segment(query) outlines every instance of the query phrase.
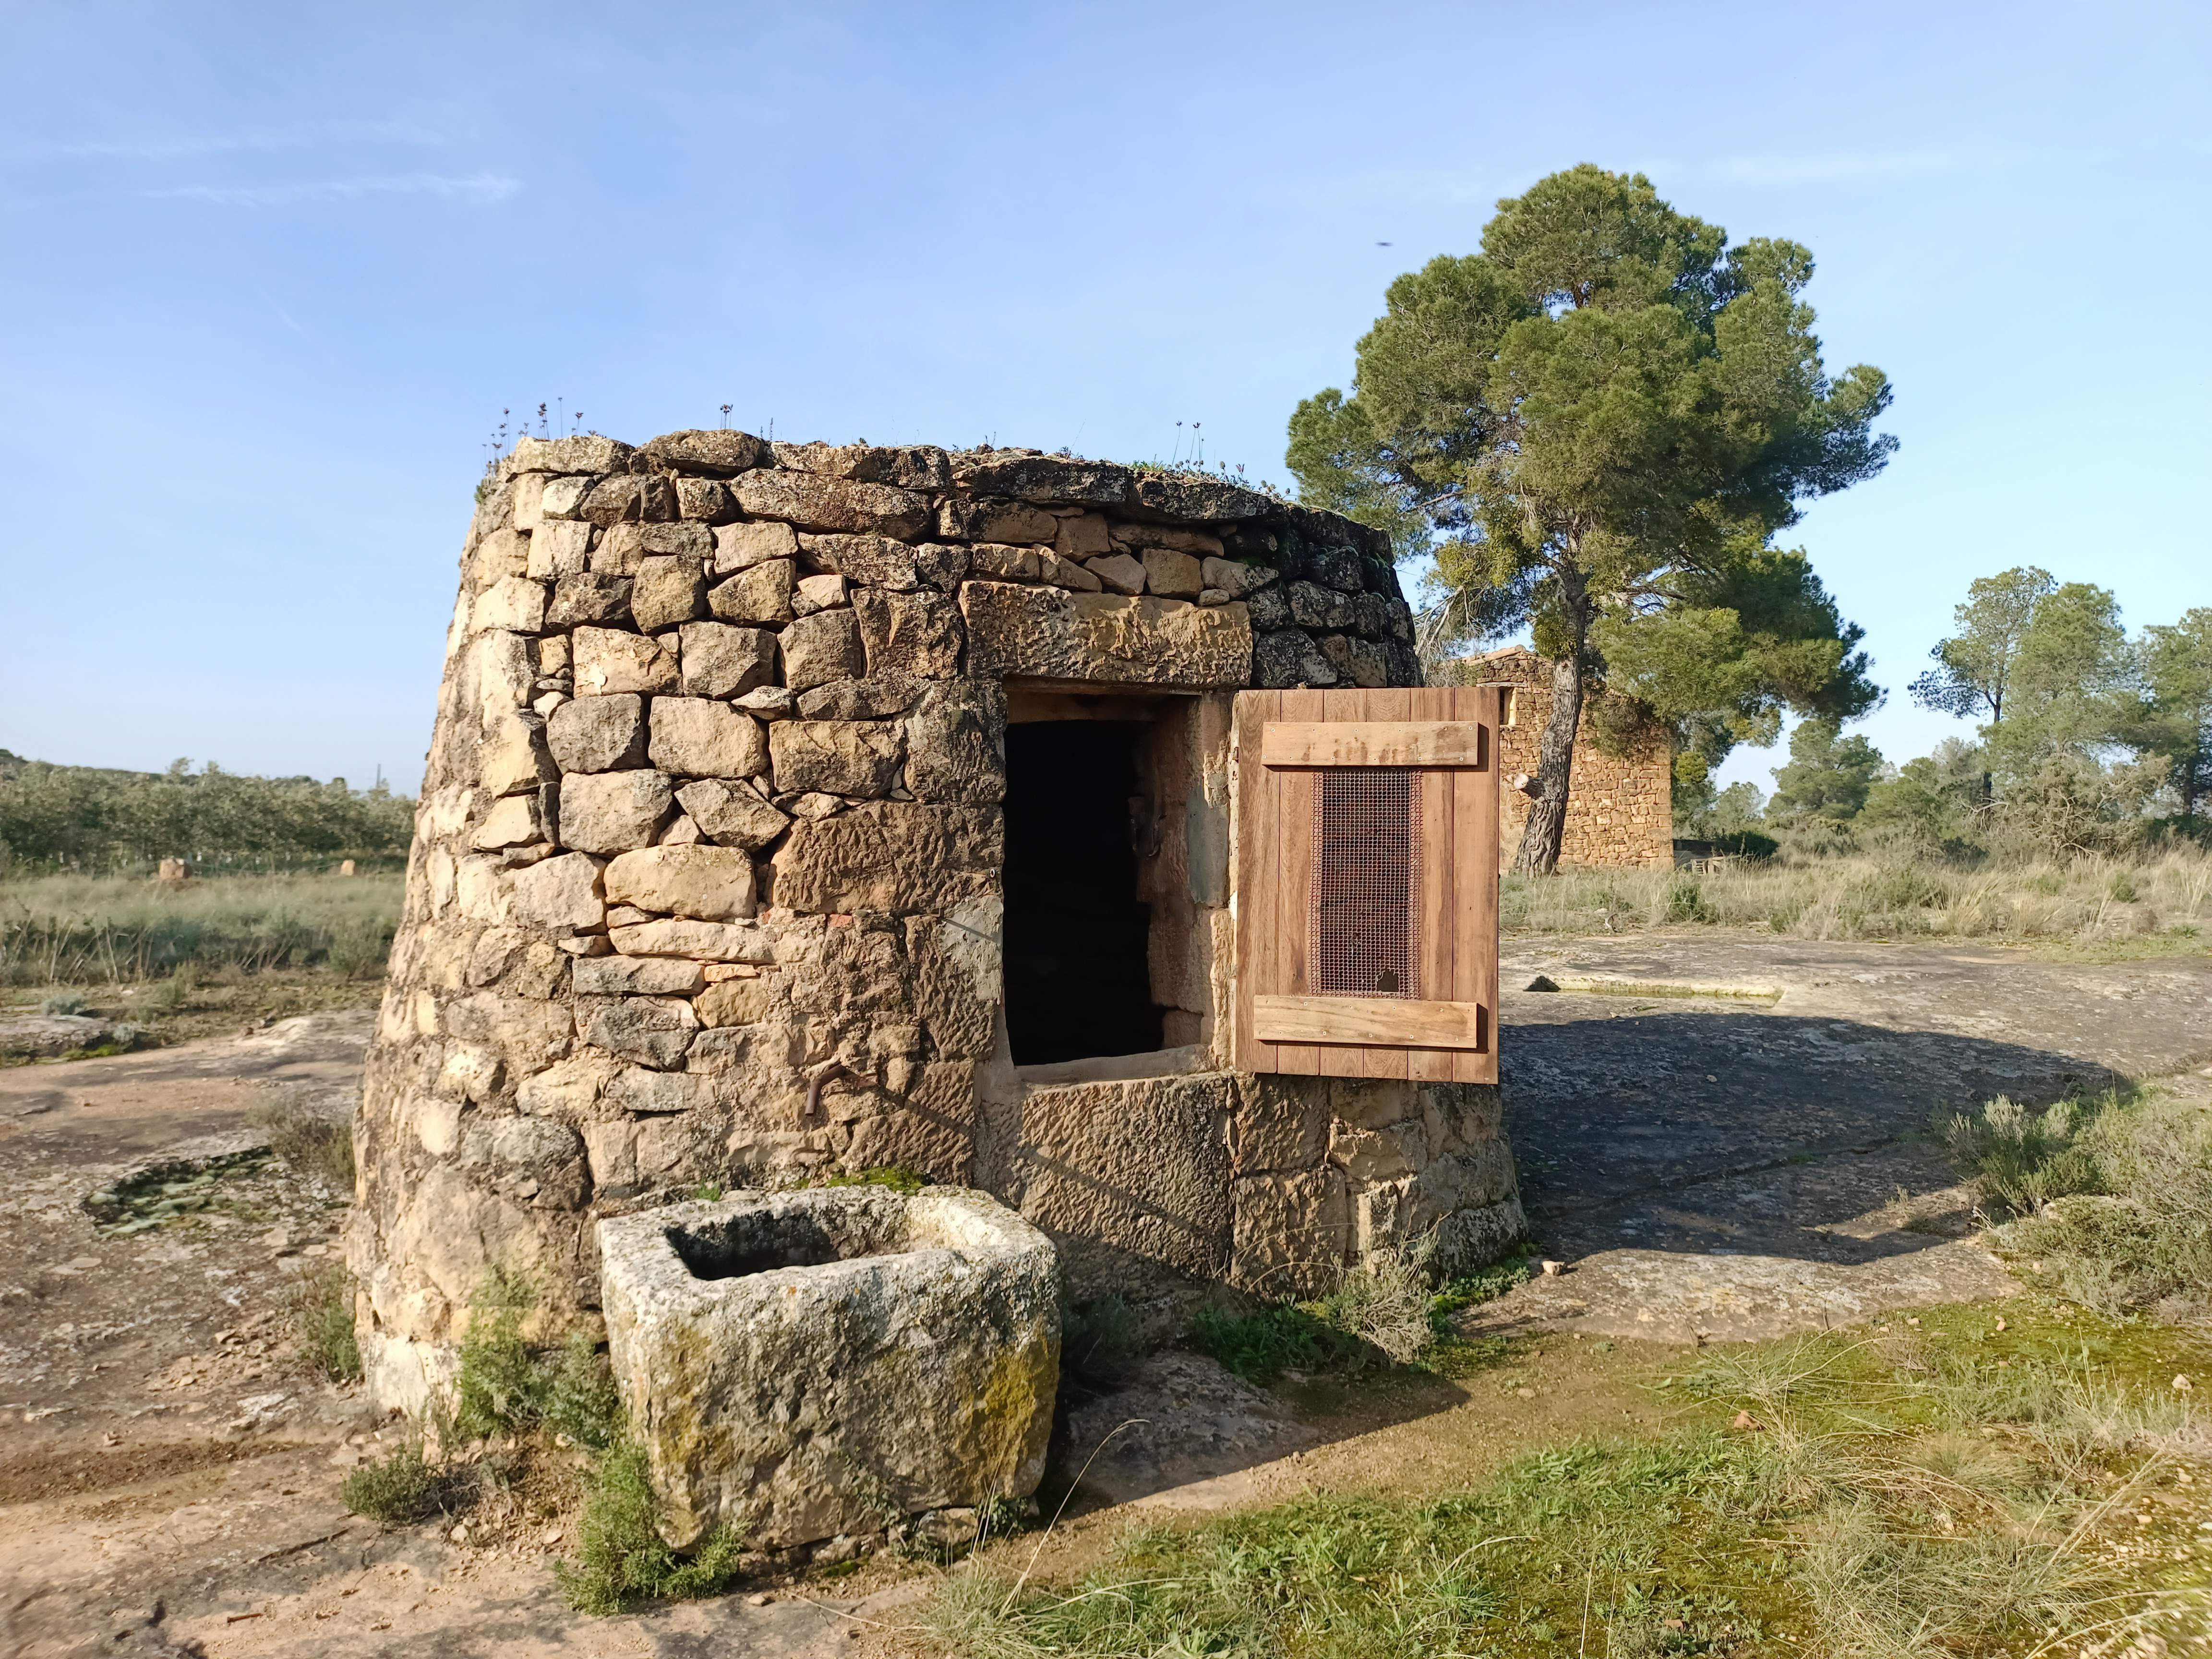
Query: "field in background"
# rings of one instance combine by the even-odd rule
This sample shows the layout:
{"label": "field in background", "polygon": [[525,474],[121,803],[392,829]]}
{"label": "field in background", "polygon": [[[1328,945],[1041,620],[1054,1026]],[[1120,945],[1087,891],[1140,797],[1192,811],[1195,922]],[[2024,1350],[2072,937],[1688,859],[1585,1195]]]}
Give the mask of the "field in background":
{"label": "field in background", "polygon": [[2183,846],[2134,860],[2084,856],[2068,862],[1956,864],[1903,852],[1735,861],[1711,869],[1569,869],[1547,880],[1507,875],[1502,897],[1502,926],[1510,934],[1592,934],[1702,926],[1741,927],[1818,939],[1878,939],[1928,936],[2062,946],[2119,954],[2187,953],[2212,948],[2212,852]]}

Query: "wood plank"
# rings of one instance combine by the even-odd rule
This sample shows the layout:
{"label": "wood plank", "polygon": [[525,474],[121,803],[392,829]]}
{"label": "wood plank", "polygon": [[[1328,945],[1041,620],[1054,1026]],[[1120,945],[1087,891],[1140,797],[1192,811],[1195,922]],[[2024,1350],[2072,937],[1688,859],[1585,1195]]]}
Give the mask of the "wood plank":
{"label": "wood plank", "polygon": [[[1271,878],[1274,887],[1274,958],[1261,994],[1310,994],[1308,910],[1313,872],[1312,823],[1316,775],[1310,771],[1264,769],[1274,782],[1277,830]],[[1290,690],[1280,692],[1279,720],[1308,722],[1325,721],[1332,712],[1333,695],[1324,690]],[[1286,1074],[1320,1075],[1321,1051],[1313,1043],[1277,1042],[1278,1067]]]}
{"label": "wood plank", "polygon": [[[1500,853],[1498,823],[1499,781],[1495,770],[1486,774],[1459,773],[1452,775],[1456,811],[1455,828],[1455,866],[1462,875],[1454,904],[1455,927],[1460,936],[1455,962],[1453,995],[1490,1010],[1493,1021],[1498,1005],[1498,910]],[[1480,1051],[1461,1053],[1455,1056],[1453,1075],[1456,1081],[1494,1085],[1498,1079],[1498,1058],[1494,1042]],[[1503,713],[1503,687],[1462,688],[1458,694],[1464,714],[1494,726]]]}
{"label": "wood plank", "polygon": [[[1340,724],[1330,729],[1340,732],[1376,728],[1405,730],[1414,720],[1412,690],[1406,688],[1370,688],[1358,695],[1358,725]],[[1359,1063],[1355,1074],[1370,1079],[1403,1081],[1409,1076],[1409,1050],[1393,1045],[1334,1051],[1358,1055]],[[1422,897],[1418,890],[1410,896],[1416,909],[1411,921],[1414,930],[1415,971],[1419,972],[1418,951],[1427,930],[1418,909]],[[1411,781],[1414,788],[1413,830],[1419,831],[1421,794],[1427,777],[1418,772]]]}
{"label": "wood plank", "polygon": [[1273,953],[1272,928],[1274,897],[1269,872],[1273,861],[1271,793],[1277,792],[1277,778],[1255,763],[1264,725],[1279,709],[1280,694],[1268,690],[1239,692],[1233,701],[1233,724],[1237,757],[1234,835],[1236,844],[1234,905],[1237,961],[1232,963],[1234,1064],[1248,1073],[1278,1070],[1275,1049],[1259,1042],[1253,1030],[1252,1001]]}
{"label": "wood plank", "polygon": [[1369,766],[1486,768],[1490,764],[1483,726],[1473,721],[1389,721],[1370,719],[1355,721],[1274,721],[1266,728],[1261,748],[1262,764],[1271,767],[1323,767]]}
{"label": "wood plank", "polygon": [[1262,1040],[1284,1044],[1370,1044],[1433,1047],[1457,1050],[1480,1050],[1485,1041],[1486,1010],[1476,1003],[1301,995],[1261,995],[1255,998],[1255,1030]]}
{"label": "wood plank", "polygon": [[[1419,777],[1421,807],[1420,830],[1424,854],[1420,905],[1421,994],[1450,1000],[1456,995],[1453,976],[1455,956],[1451,899],[1457,882],[1453,826],[1460,771],[1439,769],[1424,772]],[[1456,1056],[1452,1050],[1425,1047],[1407,1049],[1408,1079],[1417,1082],[1449,1082],[1454,1079]],[[1449,720],[1455,713],[1450,688],[1424,688],[1412,693],[1411,717],[1417,720]]]}

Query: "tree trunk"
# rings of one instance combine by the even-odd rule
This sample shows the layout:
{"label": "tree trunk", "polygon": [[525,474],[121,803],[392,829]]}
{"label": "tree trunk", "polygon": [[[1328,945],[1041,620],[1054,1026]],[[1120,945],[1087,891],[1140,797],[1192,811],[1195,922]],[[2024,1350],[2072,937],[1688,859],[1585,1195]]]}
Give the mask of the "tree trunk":
{"label": "tree trunk", "polygon": [[1514,870],[1523,874],[1548,875],[1553,872],[1559,859],[1570,790],[1574,744],[1584,695],[1586,616],[1575,617],[1573,649],[1552,664],[1552,709],[1540,744],[1536,798],[1531,803],[1514,862]]}

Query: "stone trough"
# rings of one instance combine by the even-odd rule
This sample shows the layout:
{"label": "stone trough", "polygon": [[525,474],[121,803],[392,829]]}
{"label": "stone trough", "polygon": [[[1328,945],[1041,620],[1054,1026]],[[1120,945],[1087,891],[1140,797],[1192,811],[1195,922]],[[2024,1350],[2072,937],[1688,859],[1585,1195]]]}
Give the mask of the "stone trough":
{"label": "stone trough", "polygon": [[746,1194],[681,1203],[599,1222],[603,1297],[617,1384],[652,1463],[665,1536],[682,1548],[726,1521],[759,1551],[878,1533],[905,1517],[929,1517],[1030,1495],[1042,1474],[1059,1367],[1059,1263],[1049,1239],[983,1193],[938,1186],[911,1194],[864,1186]]}

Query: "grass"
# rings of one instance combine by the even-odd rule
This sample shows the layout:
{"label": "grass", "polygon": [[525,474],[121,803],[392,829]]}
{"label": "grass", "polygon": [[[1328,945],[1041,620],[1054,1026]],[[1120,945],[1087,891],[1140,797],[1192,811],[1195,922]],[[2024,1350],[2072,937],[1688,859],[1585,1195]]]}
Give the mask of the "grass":
{"label": "grass", "polygon": [[362,1365],[356,1333],[353,1280],[340,1264],[327,1261],[302,1274],[291,1288],[284,1310],[300,1359],[313,1375],[334,1382],[351,1382],[362,1377]]}
{"label": "grass", "polygon": [[2109,1316],[2154,1308],[2180,1315],[2201,1315],[2212,1299],[2212,1121],[2200,1108],[2154,1088],[2119,1090],[2033,1111],[2002,1096],[1951,1119],[1946,1133],[1953,1153],[1975,1176],[1984,1214],[2002,1223],[1992,1241],[2035,1279]]}
{"label": "grass", "polygon": [[1534,1452],[1476,1480],[1419,1495],[1329,1493],[1183,1526],[1135,1530],[1070,1583],[1044,1585],[1007,1576],[987,1558],[945,1580],[915,1633],[938,1651],[996,1659],[1211,1655],[1349,1659],[1814,1653],[1838,1659],[2041,1653],[2051,1636],[2203,1617],[2203,1546],[2182,1515],[2162,1533],[2135,1521],[2151,1488],[2194,1493],[2173,1459],[2212,1455],[2212,1437],[2187,1400],[2162,1386],[2175,1338],[2145,1336],[2063,1314],[2026,1321],[2010,1303],[2011,1328],[2001,1334],[1984,1309],[1932,1311],[1919,1334],[1824,1336],[1709,1352],[1690,1373],[1657,1379],[1676,1419],[1655,1437],[1587,1439]]}
{"label": "grass", "polygon": [[646,1453],[633,1444],[616,1444],[599,1459],[587,1482],[576,1561],[557,1564],[556,1577],[571,1606],[580,1612],[604,1615],[623,1612],[653,1601],[720,1594],[735,1577],[742,1538],[726,1525],[717,1528],[692,1553],[682,1555],[662,1540],[653,1522],[658,1505],[652,1490]]}
{"label": "grass", "polygon": [[1713,870],[1565,868],[1552,878],[1504,877],[1500,924],[1508,933],[1591,934],[1714,926],[1762,927],[1777,933],[1819,939],[1893,939],[1928,936],[2036,945],[2069,954],[2129,957],[2212,951],[2212,851],[2180,845],[2136,862],[2085,856],[2065,863],[1985,861],[1971,865],[1901,852],[1752,860]]}
{"label": "grass", "polygon": [[252,1120],[267,1132],[271,1150],[302,1180],[321,1188],[330,1198],[349,1198],[355,1188],[356,1170],[350,1118],[327,1116],[289,1101],[255,1111]]}
{"label": "grass", "polygon": [[386,1457],[362,1464],[348,1474],[341,1491],[342,1502],[349,1510],[392,1526],[402,1526],[422,1520],[442,1509],[444,1481],[426,1459],[420,1437],[411,1436]]}

